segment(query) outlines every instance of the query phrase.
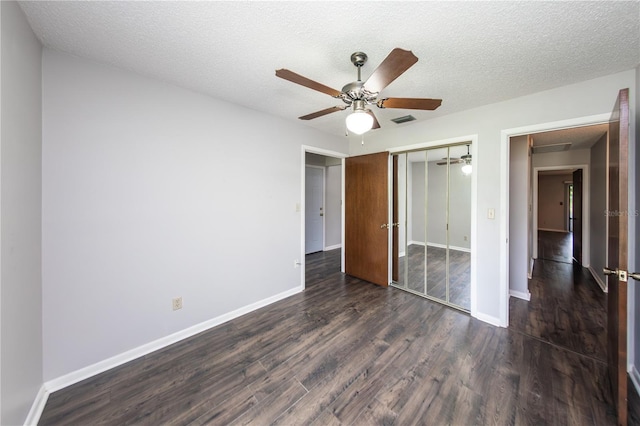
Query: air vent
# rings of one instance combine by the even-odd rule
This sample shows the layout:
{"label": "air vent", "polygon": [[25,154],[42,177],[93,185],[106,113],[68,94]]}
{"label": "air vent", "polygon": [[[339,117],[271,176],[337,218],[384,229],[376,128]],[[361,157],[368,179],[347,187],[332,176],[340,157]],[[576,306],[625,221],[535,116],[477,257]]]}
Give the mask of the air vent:
{"label": "air vent", "polygon": [[411,115],[407,115],[405,116],[404,116],[392,119],[390,120],[398,124],[399,124],[416,120],[416,118]]}
{"label": "air vent", "polygon": [[533,154],[548,153],[553,152],[557,152],[569,150],[571,146],[571,143],[562,143],[558,144],[554,144],[538,146],[533,146],[532,148]]}

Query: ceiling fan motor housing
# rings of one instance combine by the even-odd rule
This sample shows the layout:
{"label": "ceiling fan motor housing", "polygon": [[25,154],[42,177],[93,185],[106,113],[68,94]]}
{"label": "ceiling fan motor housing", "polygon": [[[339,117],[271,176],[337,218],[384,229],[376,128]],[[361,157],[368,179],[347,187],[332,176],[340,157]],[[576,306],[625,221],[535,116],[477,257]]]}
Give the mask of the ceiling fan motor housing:
{"label": "ceiling fan motor housing", "polygon": [[359,68],[365,64],[368,58],[366,54],[363,52],[356,52],[351,55],[351,61],[355,66]]}

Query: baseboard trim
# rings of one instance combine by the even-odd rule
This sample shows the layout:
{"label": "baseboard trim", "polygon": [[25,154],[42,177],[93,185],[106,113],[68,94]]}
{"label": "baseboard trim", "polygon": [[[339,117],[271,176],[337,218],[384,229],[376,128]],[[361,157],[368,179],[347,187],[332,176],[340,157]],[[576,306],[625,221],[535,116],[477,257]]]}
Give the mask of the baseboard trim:
{"label": "baseboard trim", "polygon": [[590,266],[588,268],[592,276],[604,293],[608,293],[608,288],[606,284],[602,281],[602,279],[596,271]]}
{"label": "baseboard trim", "polygon": [[495,317],[485,314],[476,312],[477,313],[473,316],[479,320],[498,327],[507,327],[507,325],[502,323],[502,322],[499,318]]}
{"label": "baseboard trim", "polygon": [[35,398],[30,410],[24,423],[25,426],[36,426],[38,423],[44,409],[50,393],[47,389],[44,383],[40,388]]}
{"label": "baseboard trim", "polygon": [[[455,246],[449,246],[449,249],[452,250],[470,253],[471,252],[470,248],[461,247]],[[447,249],[447,245],[443,244],[435,243],[428,242],[426,245],[429,247],[443,248]],[[416,245],[425,246],[424,242],[414,241],[410,241],[408,245]]]}
{"label": "baseboard trim", "polygon": [[530,291],[523,292],[515,290],[509,290],[510,297],[514,297],[528,301],[530,301],[531,297],[531,295]]}
{"label": "baseboard trim", "polygon": [[342,248],[342,244],[336,244],[334,245],[325,247],[323,251],[328,251],[336,249]]}
{"label": "baseboard trim", "polygon": [[632,382],[638,394],[640,394],[640,373],[632,363],[631,368],[629,374]]}
{"label": "baseboard trim", "polygon": [[305,289],[302,285],[227,313],[156,340],[112,357],[75,371],[55,379],[45,382],[44,387],[47,392],[51,393],[121,365],[125,363],[158,350],[219,325],[263,307],[301,292]]}

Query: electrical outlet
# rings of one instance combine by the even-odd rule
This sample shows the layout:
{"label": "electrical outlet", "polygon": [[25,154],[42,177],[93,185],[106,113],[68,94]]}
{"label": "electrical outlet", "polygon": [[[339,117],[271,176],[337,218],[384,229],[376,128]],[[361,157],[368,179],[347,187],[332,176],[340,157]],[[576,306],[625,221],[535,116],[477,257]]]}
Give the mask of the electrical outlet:
{"label": "electrical outlet", "polygon": [[174,311],[177,310],[182,309],[183,305],[182,297],[172,298],[172,306]]}

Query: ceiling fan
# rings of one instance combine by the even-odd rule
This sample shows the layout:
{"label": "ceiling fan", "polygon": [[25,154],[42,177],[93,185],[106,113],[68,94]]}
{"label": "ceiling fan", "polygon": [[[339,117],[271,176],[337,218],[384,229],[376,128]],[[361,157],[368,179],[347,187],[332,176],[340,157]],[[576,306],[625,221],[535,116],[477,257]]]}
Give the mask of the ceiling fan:
{"label": "ceiling fan", "polygon": [[464,164],[461,169],[464,175],[469,175],[472,171],[472,156],[469,150],[469,145],[467,145],[467,153],[458,158],[459,157],[448,157],[450,158],[445,157],[441,160],[435,163],[439,166],[450,164],[450,165],[459,164]]}
{"label": "ceiling fan", "polygon": [[371,129],[376,129],[380,126],[374,114],[367,106],[374,105],[380,108],[390,108],[428,110],[434,110],[441,105],[442,99],[416,98],[378,98],[381,91],[419,60],[411,51],[395,48],[382,62],[364,83],[361,79],[361,67],[367,62],[367,55],[362,52],[356,52],[351,55],[351,61],[357,69],[357,81],[349,83],[339,91],[302,76],[286,69],[275,70],[276,76],[342,100],[345,105],[333,106],[298,118],[304,120],[309,120],[352,107],[354,111],[346,119],[347,128],[353,133],[362,134]]}
{"label": "ceiling fan", "polygon": [[440,165],[438,166],[450,164],[452,165],[457,164],[463,164],[465,161],[463,159],[454,157],[449,158],[449,160],[448,162],[446,157],[445,157],[440,161],[436,162],[436,165]]}

